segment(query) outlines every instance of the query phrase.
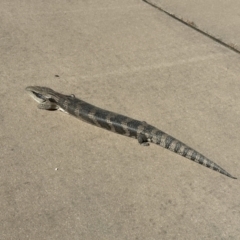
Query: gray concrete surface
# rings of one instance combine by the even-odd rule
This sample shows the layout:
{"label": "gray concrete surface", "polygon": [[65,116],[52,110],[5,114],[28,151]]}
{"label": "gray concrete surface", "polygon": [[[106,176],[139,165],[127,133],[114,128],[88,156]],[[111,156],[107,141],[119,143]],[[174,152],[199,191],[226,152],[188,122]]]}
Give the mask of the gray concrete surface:
{"label": "gray concrete surface", "polygon": [[186,22],[191,23],[197,26],[197,28],[221,40],[225,43],[235,48],[240,52],[240,33],[239,29],[240,15],[240,2],[233,0],[214,0],[210,1],[198,0],[192,0],[176,1],[172,0],[168,1],[164,0],[147,0],[148,2],[153,4],[178,17]]}
{"label": "gray concrete surface", "polygon": [[160,12],[143,2],[135,0],[115,1],[105,0],[100,3],[93,1],[4,1],[0,2],[0,56],[1,87],[0,92],[0,138],[1,144],[0,167],[0,239],[180,239],[240,239],[240,207],[239,180],[233,180],[190,161],[158,146],[142,147],[134,140],[91,126],[63,113],[38,110],[35,102],[26,95],[24,88],[29,85],[47,86],[66,94],[74,93],[78,97],[98,106],[148,122],[191,146],[217,163],[236,177],[240,178],[240,138],[240,108],[239,55]]}

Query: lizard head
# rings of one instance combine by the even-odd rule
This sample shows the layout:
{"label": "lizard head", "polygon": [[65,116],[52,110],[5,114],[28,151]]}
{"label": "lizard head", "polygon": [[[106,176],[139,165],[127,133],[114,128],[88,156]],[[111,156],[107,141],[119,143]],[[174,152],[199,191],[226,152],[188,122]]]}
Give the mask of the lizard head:
{"label": "lizard head", "polygon": [[37,102],[41,104],[42,103],[46,102],[48,100],[53,101],[53,96],[54,98],[55,92],[51,89],[46,87],[34,86],[29,86],[25,88],[25,89],[33,99]]}
{"label": "lizard head", "polygon": [[46,87],[34,86],[30,86],[25,89],[29,94],[38,104],[38,108],[48,110],[61,110],[58,105],[57,102],[61,94],[56,93],[56,92],[51,89]]}

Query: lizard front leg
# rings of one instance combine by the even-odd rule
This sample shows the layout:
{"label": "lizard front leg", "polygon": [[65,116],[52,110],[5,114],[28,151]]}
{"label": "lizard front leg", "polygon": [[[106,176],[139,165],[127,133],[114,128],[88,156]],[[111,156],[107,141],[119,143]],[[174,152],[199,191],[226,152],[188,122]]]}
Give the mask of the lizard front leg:
{"label": "lizard front leg", "polygon": [[144,134],[140,133],[137,137],[137,139],[140,145],[145,146],[149,146],[150,145],[147,138]]}

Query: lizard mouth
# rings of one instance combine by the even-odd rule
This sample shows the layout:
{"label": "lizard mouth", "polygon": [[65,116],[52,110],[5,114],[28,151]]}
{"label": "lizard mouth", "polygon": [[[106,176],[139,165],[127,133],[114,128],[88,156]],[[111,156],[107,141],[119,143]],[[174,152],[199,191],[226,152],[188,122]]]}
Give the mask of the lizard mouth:
{"label": "lizard mouth", "polygon": [[33,91],[32,92],[32,96],[34,99],[40,103],[42,103],[46,101],[46,97],[43,97],[45,96],[37,92]]}
{"label": "lizard mouth", "polygon": [[43,99],[44,99],[43,95],[39,93],[33,91],[32,93],[38,98]]}
{"label": "lizard mouth", "polygon": [[30,91],[28,90],[29,95],[37,102],[40,103],[44,103],[47,99],[41,94],[34,91]]}
{"label": "lizard mouth", "polygon": [[55,102],[56,101],[52,98],[47,98],[43,95],[37,92],[33,91],[32,94],[33,92],[33,96],[39,103],[43,103],[47,101],[47,100],[51,102]]}

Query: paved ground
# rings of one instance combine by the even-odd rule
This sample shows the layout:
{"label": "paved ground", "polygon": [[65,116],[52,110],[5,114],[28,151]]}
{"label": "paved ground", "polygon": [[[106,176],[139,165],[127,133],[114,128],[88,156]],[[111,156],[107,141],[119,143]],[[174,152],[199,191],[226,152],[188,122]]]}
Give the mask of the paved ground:
{"label": "paved ground", "polygon": [[[0,71],[1,77],[0,100],[0,139],[1,143],[0,160],[0,239],[171,239],[240,239],[240,190],[239,180],[233,180],[190,161],[158,146],[141,147],[135,140],[114,134],[92,126],[59,112],[50,112],[38,110],[34,101],[23,91],[29,85],[47,86],[66,94],[74,93],[78,97],[101,107],[148,122],[191,146],[211,159],[240,179],[240,122],[240,90],[239,73],[240,55],[172,18],[142,1],[133,0],[117,1],[104,0],[99,3],[92,1],[11,1],[3,0],[0,4]],[[192,5],[185,5],[185,12],[193,12]],[[199,9],[205,24],[208,15]],[[239,36],[236,34],[231,42],[238,43]],[[203,24],[192,19],[199,27]],[[181,16],[181,7],[176,14]],[[235,16],[237,25],[240,20]]]}
{"label": "paved ground", "polygon": [[240,2],[233,0],[226,0],[228,1],[220,0],[205,1],[193,0],[186,0],[182,1],[168,0],[170,1],[162,0],[146,0],[147,2],[163,9],[163,10],[173,14],[177,17],[187,22],[194,24],[199,29],[219,39],[240,51],[240,41],[239,43],[240,35],[239,28],[240,16],[239,12],[240,6]]}

